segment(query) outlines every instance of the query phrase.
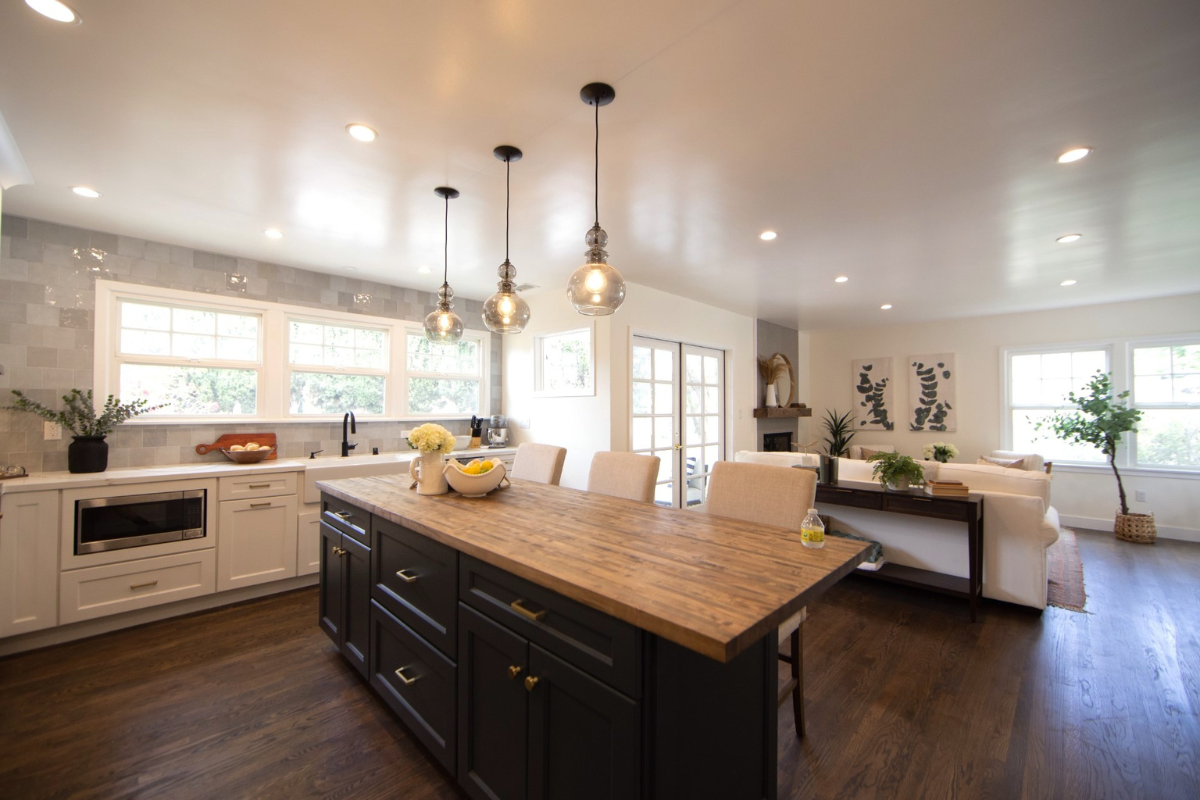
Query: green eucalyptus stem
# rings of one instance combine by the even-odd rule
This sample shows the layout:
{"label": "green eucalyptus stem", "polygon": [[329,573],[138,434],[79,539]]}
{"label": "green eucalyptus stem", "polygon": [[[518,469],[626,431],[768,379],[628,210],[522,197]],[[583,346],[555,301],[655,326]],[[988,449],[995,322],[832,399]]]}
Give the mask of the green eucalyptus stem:
{"label": "green eucalyptus stem", "polygon": [[116,427],[131,418],[163,408],[166,404],[151,406],[143,399],[122,403],[113,395],[108,396],[98,416],[96,411],[92,389],[85,393],[78,389],[72,389],[70,393],[62,396],[64,407],[59,410],[52,409],[26,396],[19,389],[11,392],[16,398],[13,404],[4,408],[32,413],[71,431],[74,435],[91,437],[108,435]]}

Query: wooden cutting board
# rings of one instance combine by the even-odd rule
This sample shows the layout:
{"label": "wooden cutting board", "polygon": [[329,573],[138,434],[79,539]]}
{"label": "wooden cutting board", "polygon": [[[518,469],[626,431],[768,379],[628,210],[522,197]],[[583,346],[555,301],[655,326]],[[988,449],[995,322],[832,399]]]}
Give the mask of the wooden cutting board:
{"label": "wooden cutting board", "polygon": [[[212,444],[200,444],[195,447],[197,453],[203,455],[222,448],[228,449],[235,445],[245,445],[251,442],[255,442],[264,447],[268,446],[275,448],[277,444],[275,433],[252,433],[250,434],[225,434],[221,436]],[[263,460],[277,460],[278,450],[276,449]]]}

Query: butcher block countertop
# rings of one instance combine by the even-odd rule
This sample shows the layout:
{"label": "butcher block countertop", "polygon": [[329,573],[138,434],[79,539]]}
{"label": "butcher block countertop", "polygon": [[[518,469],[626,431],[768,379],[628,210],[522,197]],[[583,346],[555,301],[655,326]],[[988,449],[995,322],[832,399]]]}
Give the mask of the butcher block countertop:
{"label": "butcher block countertop", "polygon": [[328,494],[607,614],[721,662],[729,661],[848,574],[864,559],[866,544],[828,537],[824,549],[804,548],[797,532],[536,483],[518,481],[483,498],[467,499],[455,493],[419,497],[406,477],[382,476],[318,482],[318,486]]}

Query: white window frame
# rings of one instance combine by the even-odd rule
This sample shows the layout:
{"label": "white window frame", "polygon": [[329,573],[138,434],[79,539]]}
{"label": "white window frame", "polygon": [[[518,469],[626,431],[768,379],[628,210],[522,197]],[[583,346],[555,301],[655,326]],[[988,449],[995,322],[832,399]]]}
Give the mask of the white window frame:
{"label": "white window frame", "polygon": [[[287,417],[298,420],[317,420],[328,419],[330,415],[291,413],[290,408],[291,382],[293,374],[297,372],[306,373],[381,376],[385,377],[383,413],[378,414],[357,413],[357,418],[374,420],[387,417],[393,401],[393,393],[398,389],[390,379],[392,362],[391,355],[394,349],[394,325],[384,325],[368,323],[354,315],[339,315],[335,318],[318,313],[287,313],[284,319],[283,339],[284,353],[284,413]],[[351,366],[347,367],[292,364],[290,360],[290,326],[292,322],[315,324],[326,326],[338,325],[360,329],[377,330],[384,334],[385,359],[383,368],[371,369]]]}
{"label": "white window frame", "polygon": [[[1136,339],[1128,341],[1125,348],[1126,372],[1128,379],[1127,387],[1130,391],[1130,403],[1133,407],[1144,410],[1200,409],[1200,403],[1142,403],[1137,400],[1135,385],[1134,351],[1141,348],[1181,346],[1186,345],[1200,345],[1200,333],[1195,335]],[[1195,473],[1200,474],[1200,466],[1187,466],[1140,464],[1137,455],[1138,438],[1136,432],[1129,436],[1129,465],[1141,469],[1146,469]]]}
{"label": "white window frame", "polygon": [[[596,339],[594,325],[542,333],[535,335],[533,346],[533,396],[538,397],[574,397],[595,396],[596,376]],[[588,338],[589,380],[587,386],[577,390],[546,390],[543,369],[543,346],[546,339],[561,337],[578,333],[586,333]]]}
{"label": "white window frame", "polygon": [[[490,358],[489,347],[490,335],[477,331],[465,330],[463,336],[463,340],[479,342],[480,346],[479,370],[477,374],[465,373],[442,373],[422,371],[408,369],[407,354],[407,335],[424,336],[424,328],[407,321],[401,335],[403,336],[402,346],[396,349],[402,351],[402,360],[399,366],[401,376],[405,418],[415,420],[448,419],[468,419],[472,416],[490,416],[489,390],[490,378]],[[449,417],[442,414],[424,414],[410,411],[408,407],[408,378],[429,378],[451,380],[478,380],[480,387],[480,410],[476,413]]]}
{"label": "white window frame", "polygon": [[[307,423],[340,420],[343,414],[315,415],[290,415],[290,372],[287,324],[289,319],[387,330],[388,346],[384,415],[365,417],[374,421],[469,420],[472,414],[448,415],[408,415],[407,410],[406,334],[421,330],[412,321],[319,309],[261,300],[110,281],[96,281],[96,300],[93,369],[94,392],[98,398],[118,393],[121,360],[149,363],[149,357],[129,357],[119,354],[119,301],[127,300],[260,315],[258,407],[255,415],[144,415],[125,423],[136,425],[187,424],[236,422]],[[464,336],[480,343],[480,412],[486,416],[491,409],[490,334],[468,330]],[[228,362],[235,368],[251,368],[251,362]],[[436,373],[420,373],[433,377],[461,377]],[[185,360],[168,358],[164,363],[178,364]]]}

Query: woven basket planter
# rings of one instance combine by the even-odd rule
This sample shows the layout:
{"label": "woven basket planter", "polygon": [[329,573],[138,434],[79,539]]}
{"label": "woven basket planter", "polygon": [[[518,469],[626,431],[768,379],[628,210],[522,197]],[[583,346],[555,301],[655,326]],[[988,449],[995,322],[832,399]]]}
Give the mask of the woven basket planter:
{"label": "woven basket planter", "polygon": [[1118,512],[1116,516],[1114,530],[1116,537],[1121,540],[1137,543],[1155,543],[1157,532],[1153,514],[1122,514]]}

